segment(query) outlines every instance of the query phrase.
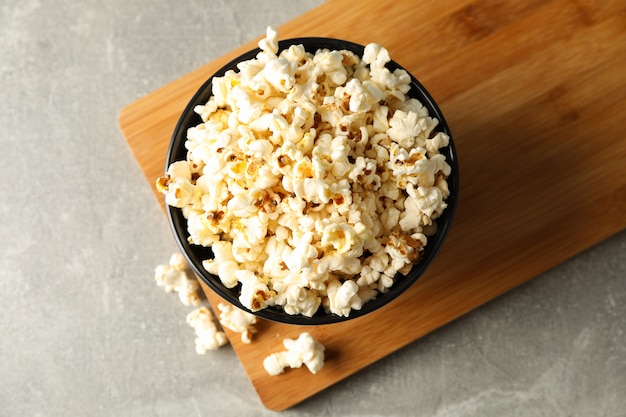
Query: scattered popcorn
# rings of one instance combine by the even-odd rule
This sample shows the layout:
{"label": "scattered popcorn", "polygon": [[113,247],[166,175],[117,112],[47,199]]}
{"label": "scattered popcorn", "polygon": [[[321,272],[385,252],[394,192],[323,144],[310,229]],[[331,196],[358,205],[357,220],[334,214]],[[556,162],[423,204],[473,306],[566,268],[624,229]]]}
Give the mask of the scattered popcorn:
{"label": "scattered popcorn", "polygon": [[285,368],[300,368],[303,364],[306,365],[310,372],[315,374],[321,370],[324,364],[324,353],[325,347],[314,339],[308,332],[302,332],[298,338],[294,340],[288,338],[284,339],[283,343],[286,350],[271,354],[264,359],[263,366],[270,376],[274,376],[283,373]]}
{"label": "scattered popcorn", "polygon": [[189,278],[187,273],[188,269],[184,258],[180,253],[176,253],[171,256],[168,265],[158,265],[155,269],[155,279],[159,287],[164,287],[166,292],[177,292],[182,303],[187,306],[191,305],[196,306],[200,303],[200,299],[198,293],[199,286],[197,281],[193,278]]}
{"label": "scattered popcorn", "polygon": [[240,334],[241,332],[241,338],[242,342],[247,344],[251,343],[251,334],[256,332],[256,330],[253,326],[256,322],[256,316],[231,305],[224,303],[218,303],[218,309],[220,310],[219,319],[222,326]]}
{"label": "scattered popcorn", "polygon": [[326,312],[344,316],[393,286],[396,275],[406,273],[419,261],[428,236],[436,229],[436,220],[446,208],[449,191],[447,181],[451,169],[440,149],[448,145],[449,136],[434,130],[438,123],[418,100],[407,97],[412,77],[402,69],[391,71],[385,65],[391,60],[387,49],[377,44],[367,44],[362,58],[349,51],[317,50],[313,55],[298,44],[278,52],[278,31],[270,26],[256,56],[213,80],[212,98],[195,109],[204,122],[187,130],[187,160],[174,162],[156,183],[169,205],[182,209],[192,244],[212,247],[214,258],[204,260],[203,267],[229,288],[241,287],[239,301],[252,312],[269,307],[282,308],[286,313],[313,316],[321,306]]}
{"label": "scattered popcorn", "polygon": [[196,347],[196,352],[199,354],[204,354],[209,350],[216,350],[229,342],[224,332],[219,329],[214,321],[214,317],[211,311],[206,307],[201,307],[196,309],[187,315],[186,320],[189,325],[195,329],[196,337],[195,341]]}

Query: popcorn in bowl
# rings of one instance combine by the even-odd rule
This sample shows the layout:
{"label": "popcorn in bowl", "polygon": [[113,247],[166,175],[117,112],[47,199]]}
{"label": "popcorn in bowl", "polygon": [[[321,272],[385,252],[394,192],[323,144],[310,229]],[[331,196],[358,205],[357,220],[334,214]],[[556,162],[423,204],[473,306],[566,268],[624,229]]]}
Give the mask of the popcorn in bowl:
{"label": "popcorn in bowl", "polygon": [[181,210],[187,234],[185,245],[212,248],[200,265],[203,271],[218,277],[222,286],[237,291],[239,304],[253,313],[275,308],[291,316],[311,317],[321,312],[344,318],[391,289],[400,274],[405,275],[421,261],[430,236],[438,232],[437,220],[446,211],[450,198],[449,178],[454,171],[442,148],[450,152],[450,137],[421,101],[409,96],[413,79],[403,68],[389,69],[390,58],[386,49],[376,43],[364,46],[362,56],[346,49],[318,49],[314,54],[295,43],[280,51],[277,31],[270,27],[255,56],[211,79],[211,96],[192,108],[201,121],[185,130],[184,159],[170,160],[166,174],[155,183],[170,207]]}

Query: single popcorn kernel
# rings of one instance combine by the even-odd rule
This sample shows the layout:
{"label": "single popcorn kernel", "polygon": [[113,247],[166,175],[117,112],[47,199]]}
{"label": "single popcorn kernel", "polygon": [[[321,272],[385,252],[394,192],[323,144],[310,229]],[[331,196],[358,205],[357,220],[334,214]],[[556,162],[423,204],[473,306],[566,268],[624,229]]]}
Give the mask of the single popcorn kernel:
{"label": "single popcorn kernel", "polygon": [[159,177],[156,182],[156,186],[157,190],[161,193],[163,193],[167,192],[169,183],[170,183],[170,179],[168,175],[163,177]]}
{"label": "single popcorn kernel", "polygon": [[158,286],[164,288],[166,292],[174,292],[178,293],[179,298],[185,306],[198,305],[201,301],[198,294],[199,286],[196,280],[192,277],[188,276],[189,269],[183,256],[179,253],[175,253],[171,255],[168,265],[158,265],[155,269],[155,280]]}
{"label": "single popcorn kernel", "polygon": [[217,350],[229,342],[224,332],[219,329],[214,321],[214,314],[206,307],[199,307],[187,315],[186,320],[189,325],[195,330],[196,337],[195,341],[196,345],[196,352],[201,355],[205,354],[208,350]]}
{"label": "single popcorn kernel", "polygon": [[274,353],[266,357],[262,363],[267,373],[272,376],[278,375],[284,372],[285,368],[300,368],[303,364],[308,368],[311,373],[316,374],[323,368],[324,362],[324,353],[325,347],[317,341],[307,332],[302,332],[297,339],[284,339],[283,344],[286,350]]}
{"label": "single popcorn kernel", "polygon": [[[313,53],[296,44],[279,52],[277,30],[269,26],[255,58],[243,62],[212,81],[212,97],[194,109],[203,122],[187,130],[186,159],[172,163],[165,174],[156,181],[157,190],[165,195],[167,205],[180,208],[186,220],[190,243],[213,248],[214,259],[203,259],[202,266],[228,288],[240,288],[239,302],[251,312],[272,308],[309,317],[321,310],[345,317],[394,285],[397,274],[406,274],[421,258],[429,236],[436,230],[437,220],[447,207],[449,166],[440,150],[449,144],[449,136],[435,129],[439,123],[418,100],[410,97],[411,77],[404,69],[388,70],[389,52],[379,44],[367,44],[361,57],[349,51],[318,50]],[[281,370],[283,357],[279,355],[267,360]]]}

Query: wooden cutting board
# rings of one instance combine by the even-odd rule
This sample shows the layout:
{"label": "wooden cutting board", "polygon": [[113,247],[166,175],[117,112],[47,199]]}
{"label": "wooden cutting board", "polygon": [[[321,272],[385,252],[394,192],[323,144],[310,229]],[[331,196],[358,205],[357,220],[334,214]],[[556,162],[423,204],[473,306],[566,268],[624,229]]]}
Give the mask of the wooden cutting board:
{"label": "wooden cutting board", "polygon": [[[286,409],[432,331],[623,229],[626,225],[626,7],[625,1],[530,0],[521,2],[444,0],[430,1],[333,0],[280,27],[281,37],[322,36],[341,38],[364,44],[375,41],[388,48],[392,57],[419,78],[441,106],[454,135],[460,165],[461,191],[455,223],[440,254],[424,277],[400,298],[373,314],[341,324],[303,328],[262,321],[251,345],[241,344],[238,335],[227,334],[263,404],[274,411]],[[163,170],[167,146],[178,116],[194,92],[212,72],[256,43],[256,39],[123,108],[118,122],[151,187]],[[281,349],[283,337],[295,337],[305,329],[326,345],[327,360],[322,371],[314,376],[304,367],[271,378],[263,371],[262,359],[270,353]],[[221,300],[205,287],[209,299],[214,306]]]}

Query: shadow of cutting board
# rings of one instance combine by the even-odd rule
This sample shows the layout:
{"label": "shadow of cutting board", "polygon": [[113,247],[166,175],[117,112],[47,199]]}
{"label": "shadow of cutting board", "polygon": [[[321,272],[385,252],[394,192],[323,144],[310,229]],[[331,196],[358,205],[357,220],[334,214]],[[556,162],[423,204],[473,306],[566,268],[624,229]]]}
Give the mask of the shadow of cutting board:
{"label": "shadow of cutting board", "polygon": [[[589,1],[535,0],[521,2],[444,0],[440,1],[362,1],[334,0],[280,27],[280,37],[319,36],[342,38],[363,44],[376,41],[389,49],[392,58],[412,72],[439,102],[453,133],[460,163],[461,191],[455,223],[441,253],[424,276],[402,296],[379,311],[353,321],[332,325],[303,328],[262,321],[251,345],[242,344],[237,335],[226,332],[264,406],[274,410],[284,410],[567,259],[626,227],[626,4],[623,0],[598,2]],[[123,108],[118,122],[153,191],[155,179],[163,172],[167,146],[178,116],[195,91],[212,72],[257,43],[253,41]],[[306,328],[328,348],[324,369],[314,376],[305,368],[290,370],[277,377],[268,377],[262,366],[263,357],[282,348],[282,338],[295,337]],[[209,300],[214,306],[221,300],[205,287]]]}

